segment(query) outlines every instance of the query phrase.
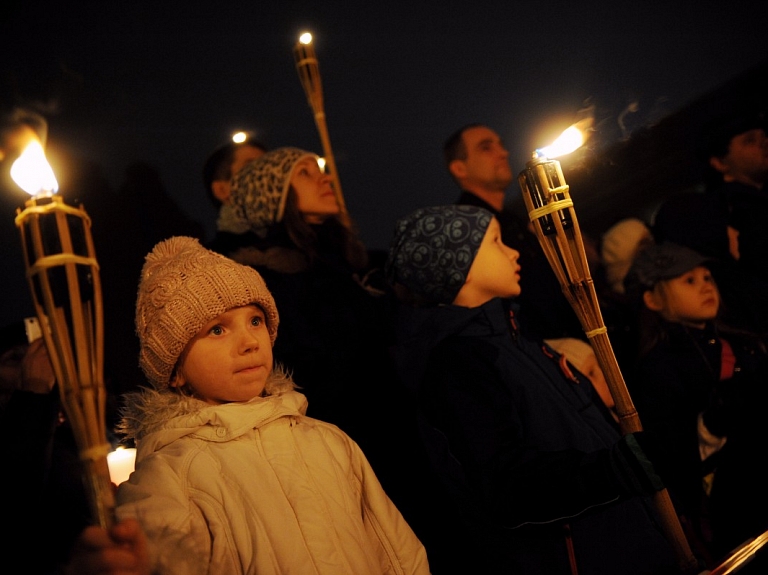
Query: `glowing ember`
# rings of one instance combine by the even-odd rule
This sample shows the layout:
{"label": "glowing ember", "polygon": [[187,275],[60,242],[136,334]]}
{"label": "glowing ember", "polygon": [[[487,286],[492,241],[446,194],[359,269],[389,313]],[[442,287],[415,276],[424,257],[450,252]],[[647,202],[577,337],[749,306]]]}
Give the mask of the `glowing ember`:
{"label": "glowing ember", "polygon": [[10,172],[12,178],[24,191],[33,196],[49,196],[55,194],[58,190],[58,183],[52,169],[47,161],[41,143],[33,139],[27,146],[19,157],[12,165]]}

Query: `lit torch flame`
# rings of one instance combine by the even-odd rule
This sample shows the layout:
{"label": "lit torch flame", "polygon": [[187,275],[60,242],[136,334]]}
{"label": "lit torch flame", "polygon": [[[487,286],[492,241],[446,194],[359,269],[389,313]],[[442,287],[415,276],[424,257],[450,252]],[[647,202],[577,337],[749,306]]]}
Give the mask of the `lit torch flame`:
{"label": "lit torch flame", "polygon": [[12,179],[25,191],[33,197],[40,197],[51,196],[58,191],[58,183],[51,167],[47,161],[42,146],[39,141],[33,140],[26,147],[20,156],[13,164],[10,171]]}
{"label": "lit torch flame", "polygon": [[305,32],[301,34],[299,38],[299,42],[304,45],[307,45],[311,43],[313,38],[311,33],[309,32]]}
{"label": "lit torch flame", "polygon": [[586,118],[569,127],[550,145],[536,150],[535,157],[554,158],[569,154],[582,146],[585,142],[593,122],[592,118]]}

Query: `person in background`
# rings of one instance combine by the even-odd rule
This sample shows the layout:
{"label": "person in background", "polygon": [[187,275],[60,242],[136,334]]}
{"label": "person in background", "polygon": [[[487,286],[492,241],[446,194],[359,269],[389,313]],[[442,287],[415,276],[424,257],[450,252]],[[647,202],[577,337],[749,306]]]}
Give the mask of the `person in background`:
{"label": "person in background", "polygon": [[[6,496],[3,517],[6,529],[0,543],[3,561],[24,573],[37,574],[52,573],[66,561],[76,537],[89,522],[90,512],[82,482],[78,451],[71,428],[63,410],[55,377],[43,339],[39,337],[28,343],[23,320],[4,326],[0,333],[0,388],[2,392],[2,410],[0,414],[0,457],[4,471],[0,475],[0,488]],[[46,553],[29,553],[28,541],[43,539],[47,544]]]}
{"label": "person in background", "polygon": [[765,225],[764,216],[768,207],[768,192],[765,187],[768,176],[768,137],[766,133],[766,121],[762,113],[728,112],[712,120],[705,126],[701,139],[701,152],[710,169],[709,193],[714,194],[719,204],[726,214],[731,243],[731,252],[744,270],[764,283],[768,282],[768,272],[764,263],[764,256],[768,247],[768,229]]}
{"label": "person in background", "polygon": [[595,285],[602,314],[615,355],[620,368],[627,369],[633,360],[637,344],[637,330],[634,311],[629,304],[623,285],[623,281],[637,253],[646,246],[653,243],[653,237],[650,227],[642,220],[634,216],[621,219],[606,230],[600,238],[600,259],[594,275]]}
{"label": "person in background", "polygon": [[143,555],[143,538],[132,523],[124,523],[113,540],[104,530],[89,530],[79,542],[96,554],[120,550],[124,538],[134,545],[133,556],[153,573],[318,573],[339,574],[430,573],[424,548],[382,488],[361,449],[338,427],[304,415],[308,404],[287,372],[274,361],[272,347],[277,338],[280,320],[275,302],[261,276],[254,269],[203,248],[195,238],[174,237],[159,243],[147,256],[140,280],[136,309],[136,328],[141,344],[139,362],[151,386],[128,396],[119,430],[138,444],[136,467],[129,480],[118,487],[116,513],[119,520],[136,519],[148,541],[148,554]]}
{"label": "person in background", "polygon": [[568,369],[558,352],[526,336],[520,325],[517,300],[522,289],[519,253],[502,242],[500,224],[490,211],[474,206],[450,205],[421,208],[397,221],[387,264],[387,275],[402,303],[398,335],[398,365],[418,404],[424,443],[466,532],[465,545],[476,559],[475,572],[571,574],[618,573],[644,575],[678,572],[672,549],[657,523],[648,497],[664,487],[643,448],[642,433],[620,436],[613,419],[586,376]]}
{"label": "person in background", "polygon": [[545,340],[546,344],[556,351],[576,369],[589,379],[605,406],[609,409],[614,420],[618,423],[619,419],[615,406],[615,402],[609,388],[604,374],[600,366],[593,347],[586,341],[574,338],[561,338],[557,339]]}
{"label": "person in background", "polygon": [[638,356],[627,382],[645,432],[652,436],[658,448],[654,461],[666,483],[690,540],[708,555],[710,569],[738,545],[768,529],[768,508],[761,471],[767,465],[762,442],[761,414],[767,399],[768,353],[763,339],[744,331],[731,329],[719,320],[720,294],[710,269],[711,259],[684,246],[666,242],[650,246],[638,254],[625,280],[626,289],[639,307],[640,334]]}
{"label": "person in background", "polygon": [[724,323],[732,327],[759,334],[768,335],[768,300],[765,296],[768,285],[740,263],[738,237],[729,226],[727,213],[721,209],[712,194],[696,191],[680,192],[669,197],[660,204],[653,218],[652,230],[655,243],[671,242],[686,247],[710,259],[708,266],[716,281],[721,297],[719,316]]}
{"label": "person in background", "polygon": [[226,228],[226,223],[229,218],[228,209],[231,192],[231,179],[247,163],[262,156],[267,150],[266,145],[253,138],[249,138],[238,144],[231,141],[215,149],[205,161],[202,172],[204,188],[212,204],[218,212],[217,223],[217,229]]}
{"label": "person in background", "polygon": [[525,283],[527,287],[520,296],[522,316],[528,319],[521,323],[528,334],[535,338],[583,337],[583,330],[575,313],[565,298],[558,281],[548,262],[528,221],[527,214],[519,215],[506,203],[506,193],[513,180],[513,174],[509,162],[509,154],[500,136],[492,129],[482,124],[472,123],[461,127],[448,137],[443,145],[444,159],[448,172],[458,185],[461,191],[455,203],[459,205],[468,205],[485,208],[495,215],[500,223],[505,244],[520,252],[520,265],[525,271]]}

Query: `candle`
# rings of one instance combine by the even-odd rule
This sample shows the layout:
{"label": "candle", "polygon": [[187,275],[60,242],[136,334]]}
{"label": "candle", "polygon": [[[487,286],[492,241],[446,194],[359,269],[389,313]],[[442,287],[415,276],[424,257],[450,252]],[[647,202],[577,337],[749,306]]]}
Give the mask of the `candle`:
{"label": "candle", "polygon": [[135,467],[136,449],[120,446],[108,454],[107,458],[111,480],[116,486],[128,479]]}

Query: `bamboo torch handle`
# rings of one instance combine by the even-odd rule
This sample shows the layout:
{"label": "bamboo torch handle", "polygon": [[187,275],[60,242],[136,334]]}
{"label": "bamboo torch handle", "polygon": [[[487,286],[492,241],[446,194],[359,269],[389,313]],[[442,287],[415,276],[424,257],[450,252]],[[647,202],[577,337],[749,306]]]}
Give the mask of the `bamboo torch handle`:
{"label": "bamboo torch handle", "polygon": [[350,222],[330,141],[324,108],[323,91],[318,62],[315,52],[311,34],[303,33],[293,50],[297,71],[306,95],[308,103],[313,111],[316,125],[321,141],[327,167],[333,180],[332,184],[339,208],[340,217],[345,225],[349,228]]}
{"label": "bamboo torch handle", "polygon": [[[623,434],[642,431],[640,419],[628,391],[605,327],[589,267],[578,222],[559,162],[538,158],[529,162],[525,171],[520,174],[519,181],[526,206],[538,240],[561,286],[563,293],[577,315],[587,336],[590,340],[616,406]],[[698,571],[698,562],[692,552],[666,488],[653,495],[653,502],[663,530],[674,550],[681,573],[692,575]]]}

